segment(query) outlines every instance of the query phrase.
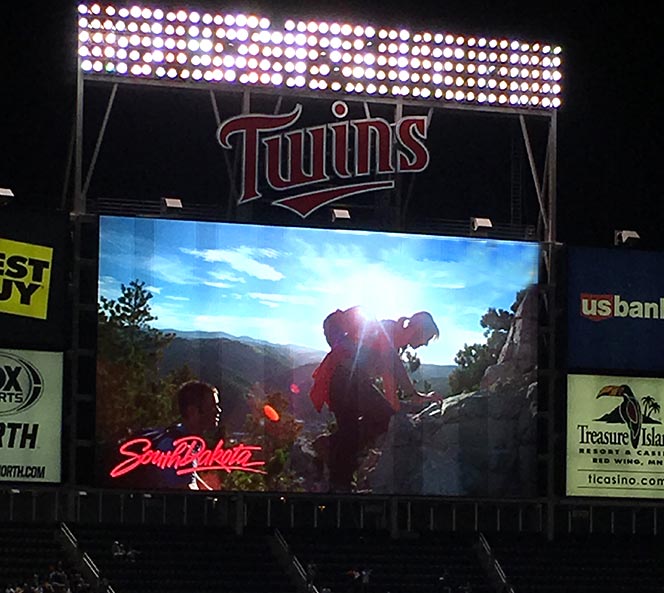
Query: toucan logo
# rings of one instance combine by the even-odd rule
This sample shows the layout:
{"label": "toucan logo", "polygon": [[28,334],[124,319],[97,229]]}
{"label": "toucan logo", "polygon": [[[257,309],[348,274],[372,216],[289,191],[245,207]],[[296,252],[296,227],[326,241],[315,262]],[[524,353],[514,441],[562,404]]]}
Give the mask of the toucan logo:
{"label": "toucan logo", "polygon": [[664,319],[664,296],[657,301],[631,301],[624,299],[618,294],[600,294],[580,293],[580,312],[582,316],[594,321],[601,321],[613,318],[652,319]]}
{"label": "toucan logo", "polygon": [[37,368],[29,361],[12,353],[0,351],[0,416],[9,416],[25,411],[36,403],[42,395],[44,387],[43,377]]}
{"label": "toucan logo", "polygon": [[656,445],[660,443],[652,442],[651,433],[642,430],[643,424],[662,424],[659,420],[653,418],[653,414],[659,414],[661,407],[652,395],[646,395],[638,399],[629,385],[606,385],[597,394],[596,398],[609,397],[619,397],[622,401],[609,412],[596,419],[597,422],[603,422],[611,424],[624,424],[628,430],[630,443],[634,449],[638,448],[642,437],[645,445]]}

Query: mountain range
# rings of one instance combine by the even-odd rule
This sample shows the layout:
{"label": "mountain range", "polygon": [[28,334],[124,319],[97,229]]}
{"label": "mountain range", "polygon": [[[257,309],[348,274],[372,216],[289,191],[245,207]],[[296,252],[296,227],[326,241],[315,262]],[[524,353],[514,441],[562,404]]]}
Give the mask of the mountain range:
{"label": "mountain range", "polygon": [[[167,374],[186,365],[197,378],[215,385],[220,389],[224,423],[232,430],[241,430],[248,408],[246,404],[247,395],[251,392],[258,395],[279,392],[290,395],[290,411],[299,420],[315,422],[321,420],[321,416],[315,410],[308,396],[313,383],[312,374],[324,356],[324,352],[296,345],[279,345],[245,336],[238,337],[222,332],[216,332],[161,330],[167,333],[175,333],[175,338],[165,350],[161,365],[162,374]],[[456,366],[422,364],[413,377],[417,390],[434,390],[444,395],[449,391],[448,375]]]}

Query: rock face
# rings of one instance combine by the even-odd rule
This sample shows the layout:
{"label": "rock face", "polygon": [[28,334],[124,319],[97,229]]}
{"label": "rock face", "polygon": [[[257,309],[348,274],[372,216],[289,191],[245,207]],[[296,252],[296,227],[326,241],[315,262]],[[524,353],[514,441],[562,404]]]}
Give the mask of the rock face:
{"label": "rock face", "polygon": [[536,490],[536,426],[537,376],[536,362],[537,318],[537,295],[534,287],[525,296],[518,309],[497,363],[486,370],[478,391],[446,398],[443,403],[415,415],[400,414],[394,417],[377,455],[374,450],[360,470],[359,482],[375,493],[481,496],[501,497],[510,496],[533,496]]}

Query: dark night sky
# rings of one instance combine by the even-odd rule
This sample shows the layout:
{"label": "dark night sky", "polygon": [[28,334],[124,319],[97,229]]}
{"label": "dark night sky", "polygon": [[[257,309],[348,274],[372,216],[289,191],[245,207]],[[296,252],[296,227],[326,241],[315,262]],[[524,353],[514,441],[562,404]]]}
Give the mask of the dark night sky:
{"label": "dark night sky", "polygon": [[[571,244],[611,245],[614,229],[637,229],[641,234],[643,247],[664,249],[664,236],[659,229],[663,218],[660,163],[662,145],[658,109],[663,94],[657,80],[661,67],[657,60],[663,20],[654,14],[651,3],[617,1],[564,3],[488,2],[478,3],[465,1],[411,2],[391,0],[344,3],[292,1],[255,4],[208,2],[203,5],[223,10],[231,6],[272,16],[281,13],[298,17],[346,17],[350,21],[426,28],[466,33],[515,36],[528,40],[544,39],[562,45],[564,53],[564,105],[558,115],[558,239]],[[24,2],[17,7],[4,7],[2,20],[2,86],[0,187],[11,187],[24,205],[55,207],[60,203],[74,112],[75,84],[75,25],[73,4]],[[431,204],[432,215],[449,218],[443,204]]]}

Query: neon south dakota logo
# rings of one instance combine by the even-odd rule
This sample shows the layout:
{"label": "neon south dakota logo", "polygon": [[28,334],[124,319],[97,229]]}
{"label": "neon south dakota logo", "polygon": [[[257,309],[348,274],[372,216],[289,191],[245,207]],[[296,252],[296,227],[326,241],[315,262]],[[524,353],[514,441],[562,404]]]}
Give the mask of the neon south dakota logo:
{"label": "neon south dakota logo", "polygon": [[9,416],[25,411],[36,403],[43,393],[43,379],[37,368],[30,362],[14,354],[0,351],[0,416]]}

